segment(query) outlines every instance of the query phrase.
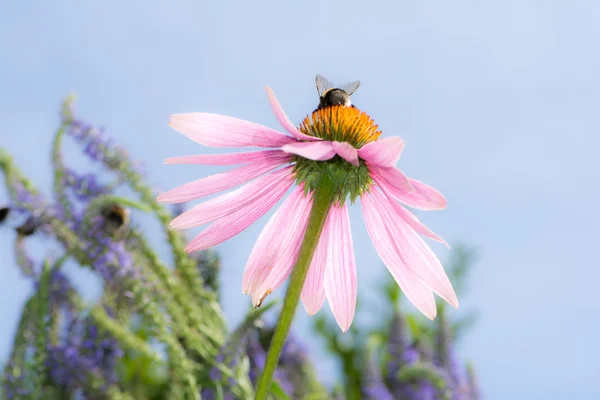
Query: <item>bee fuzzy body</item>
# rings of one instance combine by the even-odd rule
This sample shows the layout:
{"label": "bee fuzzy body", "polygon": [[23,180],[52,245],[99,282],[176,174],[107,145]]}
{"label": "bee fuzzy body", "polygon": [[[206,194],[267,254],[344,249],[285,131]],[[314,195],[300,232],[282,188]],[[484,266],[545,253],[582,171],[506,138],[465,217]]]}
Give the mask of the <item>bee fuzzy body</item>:
{"label": "bee fuzzy body", "polygon": [[357,81],[349,83],[340,87],[337,87],[321,75],[317,75],[316,80],[316,85],[318,93],[320,97],[318,108],[314,111],[333,106],[338,106],[353,107],[351,100],[351,96],[356,90],[361,82]]}
{"label": "bee fuzzy body", "polygon": [[107,235],[117,240],[120,240],[124,238],[128,232],[130,219],[130,210],[129,210],[117,205],[112,205],[104,208],[101,213],[104,219],[103,229]]}

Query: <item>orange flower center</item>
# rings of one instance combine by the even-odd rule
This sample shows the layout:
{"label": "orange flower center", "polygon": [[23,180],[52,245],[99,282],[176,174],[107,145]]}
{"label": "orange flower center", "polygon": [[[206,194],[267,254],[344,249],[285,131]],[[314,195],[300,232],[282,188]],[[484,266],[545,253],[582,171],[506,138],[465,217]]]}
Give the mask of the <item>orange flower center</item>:
{"label": "orange flower center", "polygon": [[331,106],[314,111],[311,116],[306,116],[299,126],[299,130],[303,133],[312,136],[332,141],[347,142],[358,148],[369,142],[375,141],[379,137],[381,133],[371,117],[357,108],[342,106]]}

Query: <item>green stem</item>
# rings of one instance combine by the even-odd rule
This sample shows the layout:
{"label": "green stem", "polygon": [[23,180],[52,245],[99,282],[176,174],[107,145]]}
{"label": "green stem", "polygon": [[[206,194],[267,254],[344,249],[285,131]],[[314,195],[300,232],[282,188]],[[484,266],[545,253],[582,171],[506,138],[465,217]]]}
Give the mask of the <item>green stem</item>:
{"label": "green stem", "polygon": [[282,349],[289,332],[312,259],[329,211],[334,199],[335,185],[329,176],[325,174],[320,184],[313,194],[313,204],[310,214],[307,227],[296,263],[292,271],[282,310],[277,323],[270,345],[264,369],[257,385],[255,396],[255,400],[266,400]]}
{"label": "green stem", "polygon": [[44,263],[43,271],[40,275],[39,282],[38,291],[36,295],[37,321],[35,336],[34,375],[34,398],[39,398],[43,397],[43,388],[46,370],[45,364],[47,355],[46,352],[46,346],[49,324],[49,297],[50,264],[47,259]]}

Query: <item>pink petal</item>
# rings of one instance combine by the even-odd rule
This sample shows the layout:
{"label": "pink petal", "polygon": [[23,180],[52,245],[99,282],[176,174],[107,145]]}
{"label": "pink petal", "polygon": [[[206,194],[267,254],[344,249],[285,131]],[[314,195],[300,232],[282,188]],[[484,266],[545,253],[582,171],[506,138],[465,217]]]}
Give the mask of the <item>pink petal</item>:
{"label": "pink petal", "polygon": [[298,142],[285,145],[281,148],[285,153],[295,154],[308,159],[321,161],[333,158],[336,154],[332,146],[332,142],[326,141],[321,142]]}
{"label": "pink petal", "polygon": [[400,204],[396,203],[393,199],[389,199],[393,207],[398,214],[409,226],[415,230],[415,232],[445,245],[449,249],[451,248],[446,241],[442,238],[436,234],[427,227],[413,214]]}
{"label": "pink petal", "polygon": [[271,250],[271,245],[281,237],[281,232],[284,228],[284,223],[287,217],[297,206],[303,193],[301,188],[297,187],[272,216],[262,230],[255,244],[246,264],[243,277],[242,286],[242,291],[245,295],[251,289],[257,276],[266,276],[270,267],[270,263],[274,260],[275,255]]}
{"label": "pink petal", "polygon": [[185,135],[191,139],[203,145],[211,147],[243,147],[247,146],[266,147],[280,147],[294,140],[293,139],[273,129],[254,123],[230,117],[215,114],[205,113],[188,113],[184,114],[174,114],[170,116],[169,125],[174,129]]}
{"label": "pink petal", "polygon": [[229,171],[206,177],[186,184],[163,193],[157,197],[157,201],[168,203],[180,203],[196,199],[238,186],[280,166],[289,163],[293,157],[282,152],[268,159],[256,161],[254,163]]}
{"label": "pink petal", "polygon": [[335,152],[336,153],[345,160],[357,167],[359,166],[358,154],[356,148],[350,144],[346,142],[337,142],[332,142],[332,147]]}
{"label": "pink petal", "polygon": [[391,137],[368,143],[358,150],[358,155],[370,165],[386,167],[394,167],[398,161],[405,146],[405,141],[398,137]]}
{"label": "pink petal", "polygon": [[445,245],[449,249],[450,247],[447,242],[428,228],[412,213],[400,204],[399,204],[382,188],[383,192],[398,215],[412,228],[418,233],[433,240],[437,241]]}
{"label": "pink petal", "polygon": [[327,261],[329,235],[331,220],[331,212],[326,221],[308,272],[307,277],[301,295],[301,299],[306,311],[310,315],[314,315],[319,311],[323,304],[326,297],[324,285],[324,279]]}
{"label": "pink petal", "polygon": [[354,318],[357,294],[357,281],[356,266],[348,212],[345,204],[339,208],[335,206],[330,209],[330,220],[327,265],[324,282],[327,298],[336,321],[343,332],[348,330]]}
{"label": "pink petal", "polygon": [[386,228],[385,223],[380,212],[369,195],[364,193],[361,197],[364,218],[368,233],[380,257],[406,296],[416,307],[420,311],[430,319],[434,319],[437,311],[434,297],[432,291],[423,285],[414,273],[407,267],[397,251],[393,238],[390,233]]}
{"label": "pink petal", "polygon": [[216,154],[204,154],[184,156],[168,158],[163,162],[166,164],[191,164],[214,165],[228,165],[243,164],[258,160],[270,159],[277,156],[283,152],[280,150],[262,150],[264,151],[242,152],[238,153]]}
{"label": "pink petal", "polygon": [[311,199],[307,198],[302,194],[298,206],[288,218],[288,222],[281,233],[283,237],[275,253],[277,256],[268,275],[260,284],[254,291],[253,296],[253,304],[258,307],[267,295],[273,291],[283,283],[288,277],[297,260],[308,222],[312,201]]}
{"label": "pink petal", "polygon": [[272,208],[283,196],[293,183],[291,180],[284,180],[265,196],[261,200],[247,206],[227,216],[217,220],[206,229],[194,238],[187,246],[185,250],[189,253],[195,251],[207,249],[223,242],[243,231]]}
{"label": "pink petal", "polygon": [[270,87],[266,86],[265,88],[273,111],[276,117],[282,126],[291,134],[296,138],[300,140],[309,141],[318,141],[322,140],[322,139],[304,134],[298,130],[294,124],[288,118],[276,97],[274,93]]}
{"label": "pink petal", "polygon": [[243,292],[250,292],[254,306],[260,306],[265,297],[285,281],[296,261],[308,220],[308,216],[310,212],[311,200],[305,197],[302,189],[298,188],[283,205],[264,228],[252,252],[244,273],[243,286]]}
{"label": "pink petal", "polygon": [[421,182],[411,178],[408,178],[410,185],[413,190],[409,192],[401,189],[397,186],[392,184],[377,173],[373,173],[372,177],[377,184],[388,193],[392,195],[395,199],[410,207],[423,210],[438,210],[446,208],[447,202],[443,195],[433,188]]}
{"label": "pink petal", "polygon": [[394,167],[385,167],[369,166],[372,178],[378,182],[380,181],[399,192],[410,192],[414,190],[411,186],[409,180],[401,171]]}
{"label": "pink petal", "polygon": [[371,190],[371,197],[378,213],[391,238],[397,253],[399,257],[404,263],[417,277],[423,284],[441,297],[453,306],[458,308],[458,300],[450,282],[439,261],[436,256],[422,239],[399,215],[395,213],[391,202],[382,194],[377,189]]}
{"label": "pink petal", "polygon": [[170,227],[177,229],[185,229],[211,222],[230,214],[255,202],[260,201],[278,186],[281,182],[286,180],[291,181],[293,178],[291,174],[293,167],[286,167],[259,178],[233,191],[211,199],[197,205],[180,215],[171,222]]}

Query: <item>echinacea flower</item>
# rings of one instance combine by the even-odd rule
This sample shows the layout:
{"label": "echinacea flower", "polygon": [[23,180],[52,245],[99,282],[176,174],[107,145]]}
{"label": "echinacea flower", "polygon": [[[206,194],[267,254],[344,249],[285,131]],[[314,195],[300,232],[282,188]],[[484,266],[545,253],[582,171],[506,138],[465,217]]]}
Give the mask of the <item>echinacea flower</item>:
{"label": "echinacea flower", "polygon": [[179,204],[230,189],[242,184],[240,188],[198,204],[173,220],[171,226],[177,230],[213,223],[189,243],[186,250],[190,252],[206,249],[229,239],[244,230],[266,213],[293,187],[292,192],[264,227],[252,251],[245,268],[242,286],[243,293],[250,293],[254,306],[260,306],[265,297],[285,281],[297,260],[312,204],[314,191],[326,173],[335,183],[335,199],[328,215],[303,287],[301,299],[308,314],[315,314],[327,298],[338,325],[345,332],[354,318],[357,291],[357,274],[347,206],[348,197],[353,202],[360,197],[367,230],[380,257],[410,301],[431,320],[437,315],[433,292],[457,308],[459,302],[439,260],[419,235],[445,243],[401,204],[426,211],[446,208],[446,200],[438,191],[419,181],[407,177],[395,166],[405,145],[402,139],[394,137],[378,140],[381,132],[368,115],[355,107],[335,106],[318,109],[304,119],[297,129],[287,117],[271,89],[267,87],[268,98],[276,117],[290,136],[264,126],[230,117],[206,113],[175,114],[170,117],[169,125],[196,142],[209,147],[261,147],[267,150],[221,154],[184,156],[166,159],[169,164],[243,165],[235,169],[203,178],[163,193],[157,199],[162,202]]}

